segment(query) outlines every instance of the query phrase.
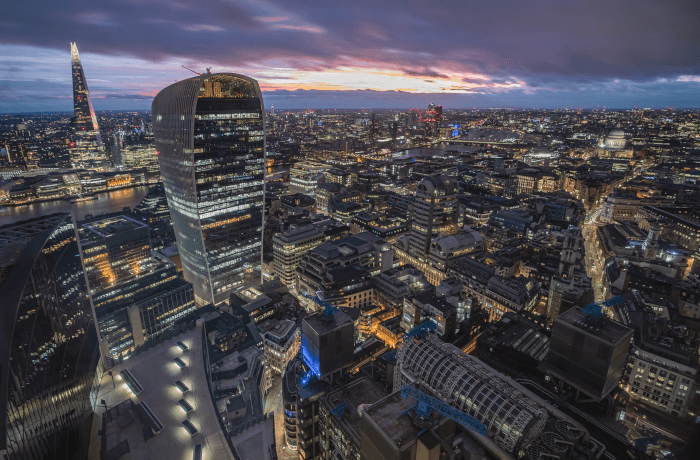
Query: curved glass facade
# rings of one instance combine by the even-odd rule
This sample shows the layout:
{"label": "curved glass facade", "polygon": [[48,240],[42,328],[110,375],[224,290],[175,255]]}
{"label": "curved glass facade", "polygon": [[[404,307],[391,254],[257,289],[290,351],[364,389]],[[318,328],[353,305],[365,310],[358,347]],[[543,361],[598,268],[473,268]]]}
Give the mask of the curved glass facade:
{"label": "curved glass facade", "polygon": [[401,347],[397,354],[397,371],[395,375],[394,389],[398,389],[416,380],[422,383],[442,399],[461,411],[474,417],[485,425],[488,431],[495,433],[493,440],[507,452],[514,453],[534,440],[542,431],[549,417],[545,409],[500,377],[484,364],[453,346],[442,342],[432,334],[421,340],[410,340]]}
{"label": "curved glass facade", "polygon": [[162,90],[154,99],[152,114],[155,141],[166,193],[185,276],[194,286],[195,294],[201,299],[214,303],[224,300],[232,289],[253,281],[259,281],[261,268],[264,195],[265,143],[263,100],[256,80],[233,74],[205,74],[172,85]]}
{"label": "curved glass facade", "polygon": [[87,459],[94,400],[98,387],[96,370],[99,358],[99,347],[77,240],[77,232],[71,214],[60,213],[0,227],[0,296],[2,303],[0,315],[0,452],[7,450],[7,459]]}

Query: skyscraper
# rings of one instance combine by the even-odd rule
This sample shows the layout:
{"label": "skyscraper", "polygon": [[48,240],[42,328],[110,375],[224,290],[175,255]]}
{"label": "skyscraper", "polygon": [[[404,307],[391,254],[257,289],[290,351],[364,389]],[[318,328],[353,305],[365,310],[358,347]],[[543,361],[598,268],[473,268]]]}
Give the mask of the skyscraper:
{"label": "skyscraper", "polygon": [[265,125],[263,101],[257,80],[235,74],[204,74],[174,84],[162,90],[154,99],[152,113],[154,135],[167,199],[174,227],[185,278],[192,283],[199,302],[218,302],[225,299],[232,289],[259,280],[261,270],[264,197]]}
{"label": "skyscraper", "polygon": [[413,217],[410,235],[409,250],[411,255],[423,261],[427,261],[431,243],[441,232],[450,233],[456,233],[458,224],[458,188],[455,181],[446,176],[439,175],[424,178],[417,186],[414,203]]}
{"label": "skyscraper", "polygon": [[10,460],[39,459],[87,459],[93,407],[99,382],[96,373],[99,356],[97,335],[86,287],[86,278],[81,261],[75,224],[70,213],[57,213],[0,227],[0,364],[0,451]]}
{"label": "skyscraper", "polygon": [[440,130],[442,118],[442,106],[436,106],[432,103],[430,103],[428,108],[423,117],[423,120],[425,124],[425,136],[429,138],[436,138],[440,136]]}
{"label": "skyscraper", "polygon": [[95,113],[89,92],[87,83],[76,43],[71,42],[71,57],[74,104],[74,116],[73,125],[75,132],[75,140],[71,150],[71,160],[74,166],[87,166],[96,161],[105,161],[106,157],[103,150],[102,141]]}

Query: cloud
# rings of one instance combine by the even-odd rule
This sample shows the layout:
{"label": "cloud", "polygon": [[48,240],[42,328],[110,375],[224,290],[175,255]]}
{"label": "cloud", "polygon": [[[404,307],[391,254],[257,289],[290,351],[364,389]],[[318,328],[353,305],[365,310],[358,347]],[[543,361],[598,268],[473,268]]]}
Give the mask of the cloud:
{"label": "cloud", "polygon": [[200,25],[192,25],[182,26],[183,30],[195,32],[205,31],[210,32],[223,32],[225,29],[219,26],[199,24]]}
{"label": "cloud", "polygon": [[289,20],[289,16],[261,16],[259,17],[255,17],[255,21],[256,20],[260,22],[280,22],[284,21]]}
{"label": "cloud", "polygon": [[[462,0],[384,0],[325,1],[309,0],[178,0],[113,0],[86,5],[80,0],[13,2],[3,12],[1,27],[9,32],[0,35],[0,68],[21,67],[25,74],[0,70],[0,77],[12,82],[37,75],[64,91],[71,91],[66,58],[69,41],[78,42],[92,92],[154,94],[164,85],[189,76],[179,65],[243,72],[259,79],[267,91],[305,90],[349,93],[355,90],[377,91],[383,101],[395,101],[388,93],[441,94],[459,100],[454,93],[511,98],[515,101],[534,101],[537,95],[561,94],[562,101],[571,101],[568,95],[598,92],[620,102],[620,97],[675,100],[678,84],[688,92],[700,74],[700,35],[695,27],[700,8],[698,1],[617,0],[614,4],[601,0],[577,1],[542,0],[524,5],[521,0],[502,0],[468,8]],[[609,88],[617,88],[621,92],[613,98]]]}
{"label": "cloud", "polygon": [[273,29],[298,31],[303,32],[316,33],[320,34],[325,33],[324,29],[320,27],[312,25],[303,25],[281,24],[274,24],[272,27]]}

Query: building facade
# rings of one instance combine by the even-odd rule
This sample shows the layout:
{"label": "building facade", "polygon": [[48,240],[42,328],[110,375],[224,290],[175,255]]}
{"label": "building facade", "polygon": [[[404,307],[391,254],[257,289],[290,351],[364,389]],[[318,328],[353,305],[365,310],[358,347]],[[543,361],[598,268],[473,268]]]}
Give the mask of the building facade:
{"label": "building facade", "polygon": [[151,250],[148,226],[125,216],[115,216],[95,219],[87,222],[81,222],[80,239],[89,291],[100,335],[102,355],[106,358],[118,358],[126,356],[137,347],[165,332],[178,320],[195,309],[194,292],[191,284],[178,276],[175,264]]}
{"label": "building facade", "polygon": [[409,253],[420,260],[426,261],[429,253],[432,240],[442,232],[447,233],[456,233],[457,225],[458,197],[458,189],[456,183],[451,179],[445,176],[432,176],[421,180],[417,187],[413,204],[413,217],[410,235]]}
{"label": "building facade", "polygon": [[273,251],[275,275],[280,277],[281,281],[290,288],[294,288],[296,284],[296,269],[301,259],[306,253],[324,242],[325,238],[324,232],[312,225],[308,225],[279,234],[276,234],[273,238]]}
{"label": "building facade", "polygon": [[162,90],[154,99],[152,113],[154,135],[165,189],[182,263],[185,278],[193,284],[199,303],[223,301],[232,289],[260,280],[261,270],[264,197],[265,129],[263,100],[257,81],[237,74],[204,74],[174,84]]}
{"label": "building facade", "polygon": [[88,297],[86,281],[77,240],[76,226],[70,213],[58,213],[0,227],[0,333],[0,431],[0,450],[8,460],[43,459],[87,459],[93,408],[99,385],[97,372],[99,357],[99,342]]}

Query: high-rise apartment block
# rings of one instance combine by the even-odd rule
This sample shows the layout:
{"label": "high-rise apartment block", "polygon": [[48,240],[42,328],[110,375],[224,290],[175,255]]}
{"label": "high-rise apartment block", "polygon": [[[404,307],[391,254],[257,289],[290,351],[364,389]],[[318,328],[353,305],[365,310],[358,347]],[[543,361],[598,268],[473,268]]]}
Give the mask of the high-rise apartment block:
{"label": "high-rise apartment block", "polygon": [[52,459],[87,459],[93,409],[99,383],[97,373],[99,346],[78,245],[76,226],[70,213],[57,213],[0,227],[0,354],[0,451],[7,460]]}
{"label": "high-rise apartment block", "polygon": [[177,240],[185,278],[192,283],[199,303],[217,303],[227,298],[231,290],[252,282],[259,282],[261,276],[265,153],[265,126],[262,96],[257,81],[240,75],[207,73],[174,84],[162,90],[154,99],[152,113],[154,135],[167,199]]}

